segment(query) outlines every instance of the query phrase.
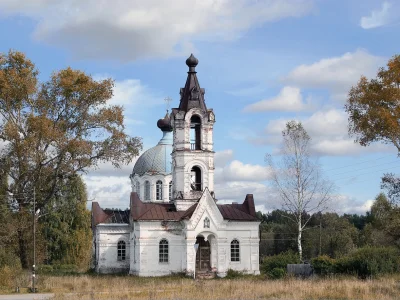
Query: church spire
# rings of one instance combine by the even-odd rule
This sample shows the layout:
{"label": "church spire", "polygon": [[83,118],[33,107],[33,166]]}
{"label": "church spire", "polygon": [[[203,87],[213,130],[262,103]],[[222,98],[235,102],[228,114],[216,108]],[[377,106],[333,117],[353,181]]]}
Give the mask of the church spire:
{"label": "church spire", "polygon": [[180,94],[181,98],[179,108],[179,110],[186,112],[193,108],[199,108],[206,113],[207,109],[204,98],[205,89],[200,88],[200,86],[197,78],[195,69],[198,63],[198,59],[191,55],[186,61],[187,66],[189,67],[188,76],[186,82],[185,87],[180,89]]}

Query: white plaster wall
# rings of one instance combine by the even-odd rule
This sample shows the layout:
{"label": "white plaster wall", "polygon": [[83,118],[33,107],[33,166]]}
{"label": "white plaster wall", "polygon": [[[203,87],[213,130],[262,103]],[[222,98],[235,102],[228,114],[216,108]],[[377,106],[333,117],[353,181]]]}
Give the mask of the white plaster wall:
{"label": "white plaster wall", "polygon": [[[184,246],[185,242],[184,233],[180,222],[167,222],[166,226],[162,226],[162,221],[134,222],[134,229],[135,251],[133,251],[134,257],[131,257],[131,263],[130,274],[142,276],[161,276],[170,274],[174,272],[182,272],[186,256]],[[163,238],[167,239],[169,248],[169,258],[168,263],[159,263],[159,243]]]}
{"label": "white plaster wall", "polygon": [[[129,224],[98,224],[95,229],[96,257],[96,272],[103,273],[112,273],[125,272],[129,271],[130,259],[130,228]],[[117,261],[117,243],[122,240],[126,242],[126,259],[123,261]]]}
{"label": "white plaster wall", "polygon": [[[229,269],[235,270],[250,274],[259,274],[259,222],[251,222],[229,221],[224,220],[219,225],[214,215],[206,210],[202,215],[196,227],[192,230],[188,230],[186,240],[187,262],[186,269],[189,274],[193,274],[195,263],[195,254],[194,245],[197,236],[202,236],[210,241],[211,249],[211,267],[217,269],[217,276],[224,277]],[[240,262],[235,262],[231,261],[231,243],[236,238],[240,244]],[[204,220],[207,216],[210,220],[210,228],[204,228]]]}
{"label": "white plaster wall", "polygon": [[[170,202],[169,195],[169,182],[172,181],[172,173],[166,175],[158,174],[153,175],[149,174],[145,174],[142,176],[135,174],[133,178],[131,178],[131,183],[132,191],[136,193],[136,183],[138,182],[140,186],[140,199],[145,202]],[[160,179],[163,183],[163,200],[156,200],[156,182]],[[150,181],[150,200],[144,198],[145,189],[144,186],[145,181]]]}

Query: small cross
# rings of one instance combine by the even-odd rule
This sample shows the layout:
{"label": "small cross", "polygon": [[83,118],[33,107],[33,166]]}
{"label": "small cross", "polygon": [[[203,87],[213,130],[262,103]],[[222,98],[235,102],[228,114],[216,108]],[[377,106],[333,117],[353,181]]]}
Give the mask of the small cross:
{"label": "small cross", "polygon": [[168,111],[170,107],[170,102],[173,100],[169,97],[166,97],[164,100],[166,104],[167,110]]}

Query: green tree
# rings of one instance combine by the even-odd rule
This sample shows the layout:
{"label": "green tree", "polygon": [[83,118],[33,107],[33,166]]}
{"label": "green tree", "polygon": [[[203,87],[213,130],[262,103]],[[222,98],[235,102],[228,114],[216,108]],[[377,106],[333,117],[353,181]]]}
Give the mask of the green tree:
{"label": "green tree", "polygon": [[400,246],[400,208],[392,203],[388,200],[385,194],[381,193],[376,198],[371,208],[372,222],[364,229],[364,233],[365,239],[366,244],[374,246]]}
{"label": "green tree", "polygon": [[36,205],[41,211],[62,190],[66,179],[96,167],[103,162],[111,162],[116,167],[129,162],[141,149],[141,138],[130,137],[125,133],[123,107],[106,105],[113,95],[113,81],[109,79],[97,81],[85,73],[69,68],[53,73],[48,81],[39,84],[38,72],[33,63],[20,52],[11,51],[0,55],[0,141],[6,145],[0,154],[0,178],[10,178],[6,191],[13,193],[14,208],[17,212],[16,218],[21,226],[18,231],[19,254],[23,268],[27,268],[26,237],[27,226],[32,214],[32,201],[35,191]]}
{"label": "green tree", "polygon": [[[325,210],[329,201],[331,200],[332,184],[324,179],[319,164],[310,156],[310,137],[300,122],[291,121],[286,124],[286,129],[282,132],[283,140],[283,145],[281,150],[282,156],[281,166],[276,167],[272,159],[272,155],[267,155],[266,159],[271,170],[272,178],[272,183],[279,195],[283,211],[288,213],[287,218],[297,225],[297,246],[300,260],[302,260],[302,234],[313,213]],[[305,215],[307,216],[304,220]]]}
{"label": "green tree", "polygon": [[91,226],[91,218],[90,211],[86,208],[87,200],[86,188],[80,176],[74,176],[64,183],[62,192],[54,196],[53,198],[45,208],[44,216],[41,220],[42,234],[45,238],[46,242],[46,256],[48,263],[53,263],[58,262],[68,264],[74,264],[83,270],[89,267],[91,256],[92,237]]}

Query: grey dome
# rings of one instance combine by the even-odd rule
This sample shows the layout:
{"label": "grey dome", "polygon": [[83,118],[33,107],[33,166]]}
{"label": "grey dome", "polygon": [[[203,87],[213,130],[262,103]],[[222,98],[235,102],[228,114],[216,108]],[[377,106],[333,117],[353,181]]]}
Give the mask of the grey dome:
{"label": "grey dome", "polygon": [[172,159],[171,155],[172,151],[172,132],[163,131],[164,136],[156,146],[149,149],[142,154],[136,162],[133,170],[133,174],[138,174],[140,177],[146,173],[155,174],[163,174],[165,175],[171,173],[172,169]]}

